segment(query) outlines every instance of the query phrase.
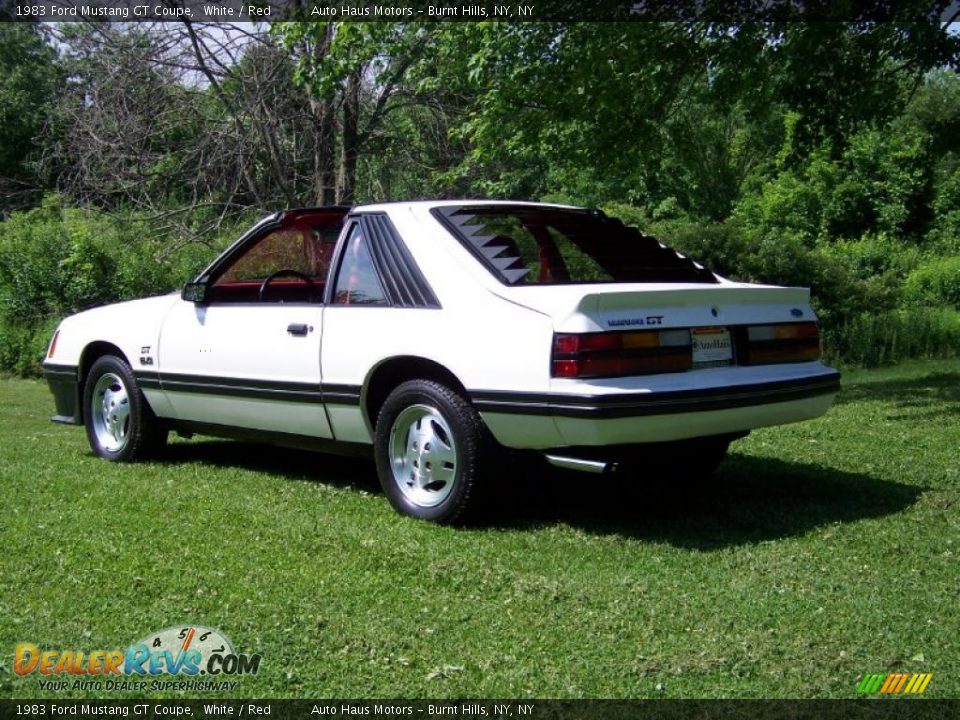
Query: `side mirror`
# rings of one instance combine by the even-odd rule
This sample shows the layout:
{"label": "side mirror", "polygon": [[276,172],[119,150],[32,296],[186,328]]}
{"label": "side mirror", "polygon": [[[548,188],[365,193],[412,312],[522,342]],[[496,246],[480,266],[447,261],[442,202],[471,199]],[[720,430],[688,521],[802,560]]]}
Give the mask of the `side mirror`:
{"label": "side mirror", "polygon": [[208,287],[205,283],[193,282],[189,282],[184,285],[181,294],[181,298],[185,301],[192,302],[196,304],[202,304],[207,301]]}

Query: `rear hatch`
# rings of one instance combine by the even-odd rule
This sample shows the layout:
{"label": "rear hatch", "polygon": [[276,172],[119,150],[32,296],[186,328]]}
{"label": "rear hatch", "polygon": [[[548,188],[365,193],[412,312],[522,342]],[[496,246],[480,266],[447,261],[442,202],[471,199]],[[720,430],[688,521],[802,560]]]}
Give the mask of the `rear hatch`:
{"label": "rear hatch", "polygon": [[815,318],[809,306],[809,289],[793,288],[723,282],[716,285],[688,284],[624,284],[505,287],[497,289],[496,294],[512,302],[547,315],[553,319],[555,331],[576,333],[651,328],[687,328],[705,326],[811,321]]}
{"label": "rear hatch", "polygon": [[806,289],[748,285],[723,281],[715,285],[688,284],[654,285],[626,284],[506,288],[497,295],[553,318],[554,331],[550,375],[559,378],[594,378],[666,373],[719,367],[809,361],[819,358],[819,334]]}
{"label": "rear hatch", "polygon": [[682,371],[716,366],[803,362],[819,357],[819,334],[806,289],[751,285],[727,281],[647,235],[597,211],[529,204],[466,203],[435,207],[430,212],[488,272],[497,285],[487,284],[495,295],[548,316],[553,322],[552,377],[610,377]]}

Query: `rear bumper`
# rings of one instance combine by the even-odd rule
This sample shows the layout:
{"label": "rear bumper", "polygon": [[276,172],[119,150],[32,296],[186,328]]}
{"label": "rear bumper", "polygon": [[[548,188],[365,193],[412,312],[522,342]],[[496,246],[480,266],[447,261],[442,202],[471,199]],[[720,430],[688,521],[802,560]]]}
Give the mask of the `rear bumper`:
{"label": "rear bumper", "polygon": [[497,439],[509,447],[528,448],[656,442],[747,431],[756,428],[816,418],[828,410],[840,388],[838,371],[829,371],[812,376],[708,388],[586,395],[477,392],[471,394],[473,402]]}
{"label": "rear bumper", "polygon": [[660,415],[755,406],[836,394],[839,390],[840,372],[832,372],[811,377],[692,390],[679,390],[592,395],[475,392],[471,394],[474,405],[480,411],[600,419]]}
{"label": "rear bumper", "polygon": [[80,389],[77,366],[51,364],[46,362],[43,366],[44,376],[53,395],[57,414],[50,419],[55,422],[74,425],[83,425],[80,399],[79,395]]}

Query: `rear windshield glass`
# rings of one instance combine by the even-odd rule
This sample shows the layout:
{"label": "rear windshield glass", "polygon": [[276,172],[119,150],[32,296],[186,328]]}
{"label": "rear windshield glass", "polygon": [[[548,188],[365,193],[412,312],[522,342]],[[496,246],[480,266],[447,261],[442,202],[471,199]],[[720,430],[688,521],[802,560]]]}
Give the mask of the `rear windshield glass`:
{"label": "rear windshield glass", "polygon": [[618,220],[594,211],[499,205],[495,206],[458,206],[435,208],[432,213],[502,282],[513,285],[621,282],[678,283],[717,283],[715,276],[704,268]]}

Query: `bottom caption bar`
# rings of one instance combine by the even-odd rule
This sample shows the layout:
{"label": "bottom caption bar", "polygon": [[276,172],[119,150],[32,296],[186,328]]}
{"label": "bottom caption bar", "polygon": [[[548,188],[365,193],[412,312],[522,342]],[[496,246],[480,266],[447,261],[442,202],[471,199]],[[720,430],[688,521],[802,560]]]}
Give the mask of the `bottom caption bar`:
{"label": "bottom caption bar", "polygon": [[687,720],[790,718],[794,720],[875,720],[942,718],[960,718],[960,700],[889,699],[864,700],[587,700],[245,700],[0,700],[0,720],[115,717],[150,718],[256,718],[287,719],[364,718],[371,720],[406,718],[443,718],[541,720]]}

